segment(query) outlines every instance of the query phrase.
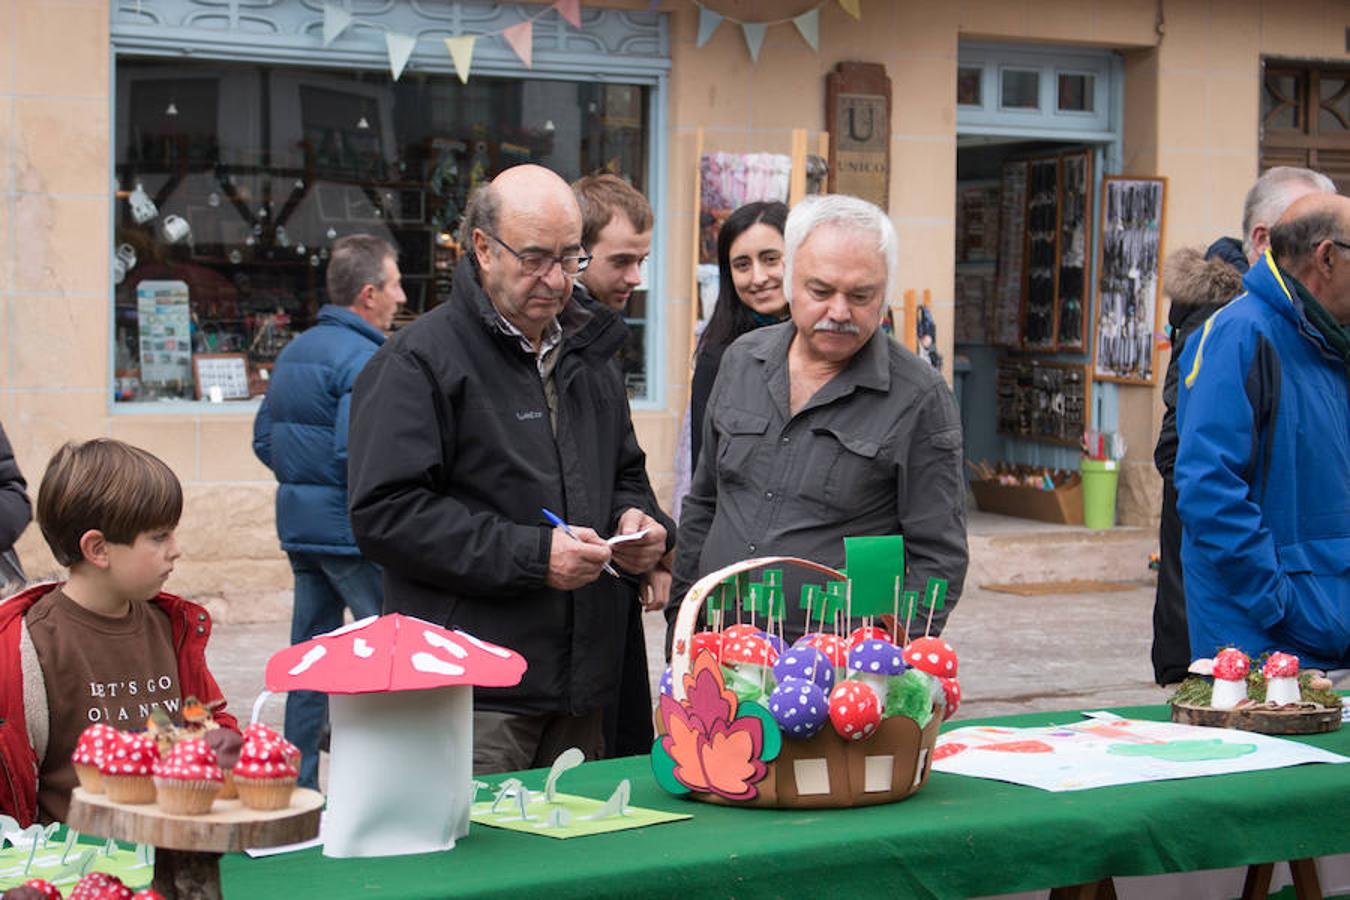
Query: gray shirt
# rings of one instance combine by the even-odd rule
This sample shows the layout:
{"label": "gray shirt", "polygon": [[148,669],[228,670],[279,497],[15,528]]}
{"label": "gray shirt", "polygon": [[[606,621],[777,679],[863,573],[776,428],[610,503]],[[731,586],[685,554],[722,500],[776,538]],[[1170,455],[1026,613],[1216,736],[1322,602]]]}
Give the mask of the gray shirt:
{"label": "gray shirt", "polygon": [[[949,581],[946,608],[934,613],[932,633],[938,633],[961,591],[968,563],[962,433],[953,395],[939,373],[878,330],[840,373],[828,382],[793,416],[789,410],[788,349],[796,329],[791,321],[746,333],[728,349],[711,393],[703,428],[703,451],[681,514],[672,596],[682,598],[696,578],[741,559],[788,554],[843,568],[845,536],[901,534],[905,537],[906,590],[921,590],[930,576]],[[787,630],[791,638],[803,632],[804,614],[798,607],[800,585],[809,579],[803,570],[785,570]]]}

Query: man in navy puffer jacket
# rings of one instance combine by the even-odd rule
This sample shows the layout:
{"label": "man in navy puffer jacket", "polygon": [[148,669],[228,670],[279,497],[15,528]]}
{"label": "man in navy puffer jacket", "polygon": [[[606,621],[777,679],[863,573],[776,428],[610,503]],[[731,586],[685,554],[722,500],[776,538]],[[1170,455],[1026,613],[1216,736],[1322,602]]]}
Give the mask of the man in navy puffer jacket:
{"label": "man in navy puffer jacket", "polygon": [[[381,614],[383,574],[377,565],[363,559],[354,539],[347,512],[347,453],[352,385],[363,367],[384,341],[398,307],[405,302],[395,251],[386,241],[369,235],[351,235],[334,242],[326,279],[329,302],[321,308],[316,324],[290,343],[277,358],[269,389],[254,422],[254,452],[277,477],[276,522],[282,547],[288,554],[295,579],[291,640],[295,644],[342,626],[345,605],[357,619]],[[327,696],[312,692],[292,692],[287,697],[284,735],[302,750],[299,785],[317,788],[319,740],[327,715]]]}

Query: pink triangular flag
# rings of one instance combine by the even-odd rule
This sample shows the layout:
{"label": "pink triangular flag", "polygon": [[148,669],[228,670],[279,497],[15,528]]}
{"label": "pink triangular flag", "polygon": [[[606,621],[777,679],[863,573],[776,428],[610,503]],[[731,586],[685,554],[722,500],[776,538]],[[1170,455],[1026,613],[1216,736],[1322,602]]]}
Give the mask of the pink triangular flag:
{"label": "pink triangular flag", "polygon": [[502,36],[527,68],[532,68],[532,20],[527,20],[507,28],[502,32]]}
{"label": "pink triangular flag", "polygon": [[580,0],[558,0],[552,5],[558,14],[576,29],[581,30],[581,7]]}

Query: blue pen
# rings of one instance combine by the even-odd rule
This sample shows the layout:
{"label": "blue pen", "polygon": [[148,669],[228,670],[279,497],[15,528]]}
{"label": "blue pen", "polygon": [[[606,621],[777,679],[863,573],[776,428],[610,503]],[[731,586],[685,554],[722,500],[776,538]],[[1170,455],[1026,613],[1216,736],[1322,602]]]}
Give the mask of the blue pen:
{"label": "blue pen", "polygon": [[[581,541],[566,523],[558,516],[547,508],[541,508],[541,512],[550,523],[554,526],[562,529],[567,535],[575,540]],[[603,567],[604,571],[617,578],[620,577],[618,572],[607,562]]]}

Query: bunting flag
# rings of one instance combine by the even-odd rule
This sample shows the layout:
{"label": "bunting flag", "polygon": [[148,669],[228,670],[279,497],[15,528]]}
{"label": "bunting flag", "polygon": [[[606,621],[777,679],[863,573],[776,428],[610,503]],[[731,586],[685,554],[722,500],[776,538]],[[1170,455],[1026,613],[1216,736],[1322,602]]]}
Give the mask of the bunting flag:
{"label": "bunting flag", "polygon": [[393,80],[398,81],[418,41],[415,37],[395,32],[389,31],[385,35],[391,73]]}
{"label": "bunting flag", "polygon": [[461,37],[445,38],[444,42],[450,55],[456,71],[462,83],[467,84],[469,79],[471,63],[476,40],[476,36],[459,36]]}
{"label": "bunting flag", "polygon": [[699,25],[696,46],[700,48],[706,44],[723,20],[723,16],[703,7],[699,7]]}
{"label": "bunting flag", "polygon": [[838,0],[839,5],[850,15],[856,20],[861,20],[861,10],[860,6],[861,0]]}
{"label": "bunting flag", "polygon": [[793,23],[801,36],[814,52],[819,52],[819,8],[817,7],[794,18]]}
{"label": "bunting flag", "polygon": [[502,36],[527,68],[532,68],[532,20],[525,20],[502,31]]}
{"label": "bunting flag", "polygon": [[575,28],[581,30],[581,11],[580,0],[558,0],[553,5],[560,16]]}
{"label": "bunting flag", "polygon": [[353,20],[353,15],[343,8],[330,4],[325,4],[324,11],[323,43],[325,47],[329,45],[346,30]]}
{"label": "bunting flag", "polygon": [[741,23],[744,38],[753,62],[757,62],[768,25],[764,23]]}

